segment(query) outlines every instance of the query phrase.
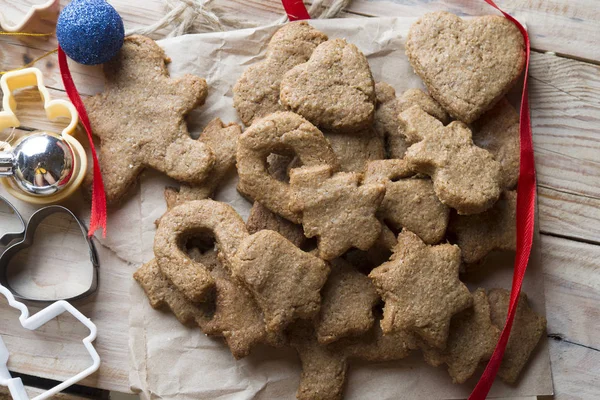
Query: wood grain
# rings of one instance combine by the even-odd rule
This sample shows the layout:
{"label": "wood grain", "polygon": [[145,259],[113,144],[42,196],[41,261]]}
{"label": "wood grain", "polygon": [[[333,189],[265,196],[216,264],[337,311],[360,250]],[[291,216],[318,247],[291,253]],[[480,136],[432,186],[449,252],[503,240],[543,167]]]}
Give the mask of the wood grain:
{"label": "wood grain", "polygon": [[[600,255],[600,213],[600,67],[593,63],[600,64],[600,10],[596,0],[580,0],[569,2],[558,0],[497,0],[498,4],[528,24],[534,48],[594,61],[590,63],[538,52],[532,54],[530,95],[539,186],[539,202],[543,260],[545,266],[548,331],[553,339],[550,344],[556,399],[581,399],[600,398],[600,379],[597,367],[600,363],[600,343],[595,328],[599,319],[600,289],[600,273],[597,261]],[[126,267],[122,270],[104,270],[102,280],[111,282],[110,289],[94,302],[84,306],[84,311],[99,318],[101,331],[98,346],[107,367],[86,383],[97,387],[128,391],[127,331],[128,289],[131,272]],[[11,359],[11,367],[19,371],[57,379],[63,378],[84,361],[84,354],[75,344],[82,334],[60,319],[55,326],[47,326],[48,341],[40,342],[38,335],[8,335],[7,342],[12,349],[25,355]],[[345,16],[418,16],[430,11],[447,10],[467,15],[489,14],[492,9],[480,0],[393,0],[354,0]],[[280,17],[283,11],[279,0],[222,0],[216,2],[218,9],[229,16],[258,24],[269,23]],[[0,42],[0,70],[14,68],[56,47],[56,40],[20,39],[1,37]],[[123,18],[127,28],[149,25],[164,16],[163,0],[111,0]],[[25,126],[38,129],[56,128],[57,124],[49,123],[37,107],[36,92],[26,92],[21,95],[21,116]],[[85,67],[72,64],[72,71],[79,90],[85,95],[96,93],[103,87],[99,67]],[[56,55],[37,64],[44,72],[53,97],[65,98],[56,63]],[[68,353],[74,362],[62,368],[58,359]],[[1,310],[0,325],[5,326],[6,319],[14,319],[14,315]],[[39,364],[39,354],[54,354],[56,359],[50,358]],[[167,30],[161,30],[152,36],[159,39]],[[10,2],[21,6],[24,0]]]}
{"label": "wood grain", "polygon": [[[528,25],[533,49],[546,51],[550,50],[565,55],[600,62],[600,48],[597,44],[600,40],[600,30],[598,26],[600,22],[600,9],[596,0],[564,1],[560,0],[495,0],[496,4],[502,9]],[[480,0],[432,0],[424,2],[401,0],[354,0],[347,10],[364,15],[385,17],[394,16],[420,16],[428,12],[444,10],[467,16],[485,15],[495,13],[494,9]]]}

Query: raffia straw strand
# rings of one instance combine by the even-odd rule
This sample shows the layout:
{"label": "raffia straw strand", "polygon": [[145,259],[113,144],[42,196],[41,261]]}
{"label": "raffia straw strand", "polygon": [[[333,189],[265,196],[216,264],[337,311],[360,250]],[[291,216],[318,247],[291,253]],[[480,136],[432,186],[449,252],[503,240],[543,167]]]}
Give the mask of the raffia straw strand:
{"label": "raffia straw strand", "polygon": [[[128,29],[126,35],[138,34],[145,35],[150,35],[167,28],[167,32],[163,37],[174,37],[189,33],[224,31],[254,27],[259,25],[227,16],[227,13],[216,5],[214,0],[164,0],[167,12],[160,20],[148,26]],[[334,18],[346,7],[350,4],[352,0],[313,0],[308,12],[315,18]],[[283,16],[270,24],[275,25],[281,24],[287,21],[287,17]]]}

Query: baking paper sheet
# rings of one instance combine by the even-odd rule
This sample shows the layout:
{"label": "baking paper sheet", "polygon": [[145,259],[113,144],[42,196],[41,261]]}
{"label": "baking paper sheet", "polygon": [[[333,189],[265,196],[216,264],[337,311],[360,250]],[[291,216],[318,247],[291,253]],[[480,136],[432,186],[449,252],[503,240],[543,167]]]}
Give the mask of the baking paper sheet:
{"label": "baking paper sheet", "polygon": [[[151,308],[142,289],[132,280],[131,294],[130,333],[131,385],[146,399],[294,399],[299,380],[300,365],[293,351],[256,348],[249,357],[236,362],[220,339],[206,337],[200,330],[183,327],[170,313],[156,311]],[[188,72],[206,78],[209,88],[208,103],[190,116],[190,131],[197,135],[213,117],[219,117],[225,122],[239,122],[232,104],[232,87],[245,68],[263,58],[268,41],[277,26],[228,32],[182,36],[158,42],[172,59],[169,69],[174,77]],[[435,368],[426,365],[418,351],[410,357],[398,362],[373,364],[351,363],[348,374],[345,399],[449,399],[466,398],[474,386],[481,371],[465,385],[453,385],[445,367]],[[422,87],[420,79],[415,75],[404,53],[403,43],[413,18],[393,18],[387,19],[361,18],[357,19],[317,20],[309,22],[333,38],[344,38],[358,46],[367,55],[375,80],[389,82],[399,94],[411,87]],[[528,365],[517,387],[510,387],[497,380],[489,397],[525,396],[551,394],[552,387],[547,340],[543,339]],[[164,185],[174,184],[158,173],[146,173],[142,180],[141,194],[142,257],[145,262],[153,258],[154,221],[163,214],[166,208],[163,196]],[[471,287],[511,287],[512,261],[510,255],[499,255],[491,260],[485,274],[474,278]],[[544,313],[543,278],[538,239],[524,286],[536,311]],[[235,177],[218,192],[217,199],[230,203],[245,219],[251,205],[235,191]]]}

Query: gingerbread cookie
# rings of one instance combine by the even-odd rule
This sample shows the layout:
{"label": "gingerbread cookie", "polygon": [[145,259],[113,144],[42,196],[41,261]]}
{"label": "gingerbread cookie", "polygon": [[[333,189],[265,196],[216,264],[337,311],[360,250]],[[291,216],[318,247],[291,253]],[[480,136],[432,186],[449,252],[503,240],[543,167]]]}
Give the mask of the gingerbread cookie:
{"label": "gingerbread cookie", "polygon": [[391,159],[369,162],[365,176],[365,183],[380,183],[385,185],[386,189],[385,196],[378,210],[377,215],[394,229],[398,230],[405,228],[415,233],[427,244],[434,244],[439,242],[444,238],[450,214],[450,209],[440,202],[435,194],[432,181],[415,177],[406,160]]}
{"label": "gingerbread cookie", "polygon": [[375,105],[374,81],[366,58],[356,47],[342,39],[334,39],[321,44],[316,48],[308,61],[295,67],[286,73],[281,83],[280,100],[285,107],[301,115],[322,129],[340,131],[356,131],[370,126],[373,121]]}
{"label": "gingerbread cookie", "polygon": [[403,126],[400,123],[399,114],[414,105],[419,105],[424,111],[438,119],[446,125],[449,121],[449,116],[437,102],[421,90],[417,89],[409,89],[397,100],[394,88],[385,82],[379,82],[375,85],[375,89],[377,100],[377,106],[375,116],[375,129],[386,139],[387,153],[389,158],[394,159],[402,159],[404,156],[409,145],[404,134]]}
{"label": "gingerbread cookie", "polygon": [[179,181],[195,184],[203,182],[211,172],[215,159],[210,147],[201,141],[193,140],[188,133],[185,117],[193,109],[203,104],[207,94],[206,80],[189,74],[177,79],[170,78],[166,65],[169,61],[164,52],[153,40],[142,36],[131,36],[126,39],[118,56],[104,65],[105,85],[104,92],[88,98],[85,103],[94,134],[100,138],[101,142],[99,157],[106,194],[107,202],[114,203],[122,198],[144,168],[149,167],[156,169]]}
{"label": "gingerbread cookie", "polygon": [[430,94],[454,117],[466,123],[471,123],[501,99],[520,77],[525,64],[525,50],[523,37],[515,25],[507,19],[501,16],[491,15],[478,17],[466,22],[454,14],[446,12],[435,12],[426,14],[411,26],[406,43],[406,53],[415,71],[423,80]]}
{"label": "gingerbread cookie", "polygon": [[405,132],[408,139],[415,138],[417,142],[408,149],[405,158],[414,170],[431,176],[434,186],[435,193],[441,202],[457,210],[459,214],[474,214],[482,212],[491,207],[499,197],[501,190],[500,186],[501,180],[500,165],[489,152],[474,145],[472,140],[471,133],[467,126],[460,122],[456,121],[445,126],[439,121],[425,112],[416,105],[400,114],[401,119],[405,125]]}
{"label": "gingerbread cookie", "polygon": [[239,177],[238,191],[243,194],[262,204],[272,211],[295,223],[300,223],[300,217],[298,213],[291,210],[289,206],[291,199],[291,192],[288,184],[273,177],[269,172],[266,165],[266,159],[272,153],[286,155],[296,154],[301,164],[307,166],[325,164],[333,166],[337,169],[337,159],[328,141],[316,127],[299,115],[289,112],[278,112],[256,121],[241,136],[238,142],[237,157],[237,166]]}
{"label": "gingerbread cookie", "polygon": [[319,257],[328,260],[338,257],[352,247],[367,251],[377,240],[381,232],[381,225],[375,216],[376,211],[381,203],[385,193],[385,186],[380,184],[362,184],[363,174],[344,172],[333,174],[333,169],[327,165],[297,168],[291,171],[290,180],[290,186],[293,194],[290,204],[290,209],[302,216],[302,220],[305,236],[318,238]]}
{"label": "gingerbread cookie", "polygon": [[178,189],[168,187],[165,191],[165,198],[167,203],[167,207],[171,208],[183,202],[195,200],[200,200],[212,197],[218,186],[225,177],[235,167],[235,156],[238,139],[241,133],[241,127],[237,124],[233,123],[225,125],[219,118],[215,118],[206,126],[198,140],[204,143],[211,148],[215,157],[215,161],[210,178],[200,185],[196,186],[183,185]]}
{"label": "gingerbread cookie", "polygon": [[445,348],[452,316],[472,305],[472,297],[465,285],[458,278],[460,259],[460,249],[456,246],[445,244],[434,246],[428,246],[415,234],[405,229],[398,235],[398,242],[390,261],[376,268],[369,274],[385,303],[383,319],[381,325],[384,334],[400,331],[410,331],[421,337],[430,346],[441,349]]}
{"label": "gingerbread cookie", "polygon": [[373,284],[366,276],[357,271],[355,267],[341,259],[336,259],[331,262],[331,273],[322,291],[322,302],[319,317],[316,323],[317,340],[322,344],[327,344],[349,336],[358,336],[370,330],[374,322],[373,307],[379,302],[379,297]]}
{"label": "gingerbread cookie", "polygon": [[295,245],[296,247],[301,248],[306,241],[306,238],[303,233],[302,226],[293,223],[272,212],[258,202],[254,202],[247,220],[246,225],[249,233],[253,234],[262,230],[271,230],[277,232]]}
{"label": "gingerbread cookie", "polygon": [[384,136],[380,135],[374,128],[368,127],[358,132],[346,133],[338,133],[331,131],[323,131],[339,161],[341,170],[348,172],[364,172],[368,161],[384,159],[386,155],[385,148]]}
{"label": "gingerbread cookie", "polygon": [[503,192],[500,198],[493,207],[483,213],[465,216],[457,215],[452,216],[449,229],[455,236],[457,245],[461,248],[463,261],[468,264],[476,263],[483,260],[487,254],[495,250],[506,251],[516,251],[516,210],[517,194],[515,190],[508,192]]}
{"label": "gingerbread cookie", "polygon": [[289,70],[299,64],[305,63],[318,45],[327,40],[327,36],[321,32],[313,28],[305,21],[287,23],[275,33],[268,45],[266,59],[247,68],[233,88],[233,103],[240,118],[246,126],[251,125],[254,120],[275,112],[284,110],[279,101],[280,84],[284,74]]}
{"label": "gingerbread cookie", "polygon": [[489,151],[500,164],[502,177],[502,187],[508,190],[513,189],[516,185],[518,181],[520,162],[519,114],[504,97],[492,109],[487,112],[473,124],[473,140],[476,145]]}
{"label": "gingerbread cookie", "polygon": [[[538,343],[544,334],[547,322],[545,318],[534,311],[529,306],[526,294],[521,293],[513,325],[504,356],[498,372],[498,376],[507,383],[514,384],[516,383],[521,372]],[[492,323],[502,330],[505,324],[510,297],[510,291],[503,289],[491,289],[488,294],[491,312]]]}
{"label": "gingerbread cookie", "polygon": [[210,274],[210,270],[204,265],[193,261],[184,251],[182,246],[187,238],[199,232],[209,232],[213,234],[224,261],[231,259],[235,253],[240,242],[248,235],[244,222],[231,206],[211,200],[198,200],[184,203],[168,211],[162,218],[156,233],[154,243],[154,251],[157,263],[164,275],[192,302],[204,302],[214,286],[214,280]]}
{"label": "gingerbread cookie", "polygon": [[263,312],[267,331],[274,333],[282,332],[288,325],[297,319],[309,319],[315,317],[319,312],[321,301],[320,291],[327,279],[329,272],[329,267],[326,262],[314,256],[299,249],[281,235],[273,231],[263,230],[252,235],[242,242],[236,254],[232,267],[232,275],[244,284],[250,290]]}
{"label": "gingerbread cookie", "polygon": [[490,317],[490,307],[484,289],[477,289],[473,294],[473,308],[467,309],[455,315],[452,319],[446,348],[442,351],[426,345],[422,347],[426,361],[432,365],[437,366],[443,363],[448,364],[448,371],[454,383],[463,383],[473,375],[480,363],[490,359],[500,336],[500,330],[492,324]]}
{"label": "gingerbread cookie", "polygon": [[290,334],[290,342],[297,352],[300,358],[302,366],[302,370],[299,387],[296,396],[298,400],[341,400],[344,387],[347,368],[347,357],[343,352],[332,349],[319,343],[311,326],[307,324],[295,326]]}

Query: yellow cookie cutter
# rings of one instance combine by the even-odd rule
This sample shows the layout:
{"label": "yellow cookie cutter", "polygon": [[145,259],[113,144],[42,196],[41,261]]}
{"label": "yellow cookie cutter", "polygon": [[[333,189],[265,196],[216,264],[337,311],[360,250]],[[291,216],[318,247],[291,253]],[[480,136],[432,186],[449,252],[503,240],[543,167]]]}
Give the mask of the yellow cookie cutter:
{"label": "yellow cookie cutter", "polygon": [[21,200],[34,204],[48,204],[61,201],[77,190],[83,181],[87,170],[87,156],[83,146],[72,136],[77,127],[79,120],[77,111],[70,101],[58,99],[52,100],[49,92],[43,82],[42,72],[36,68],[29,68],[6,73],[0,80],[0,88],[4,94],[3,103],[3,111],[0,111],[0,132],[8,128],[16,128],[20,126],[20,122],[15,113],[17,104],[12,92],[19,89],[30,87],[37,87],[40,92],[48,120],[54,120],[61,117],[69,118],[70,124],[62,131],[61,136],[70,146],[74,154],[73,167],[73,175],[68,183],[61,191],[49,196],[36,196],[28,194],[18,188],[11,178],[0,178],[2,184],[11,195]]}
{"label": "yellow cookie cutter", "polygon": [[6,19],[0,11],[0,27],[4,31],[12,33],[50,33],[54,32],[56,24],[60,11],[60,4],[59,0],[49,0],[46,3],[32,6],[21,21],[15,25],[11,25]]}

